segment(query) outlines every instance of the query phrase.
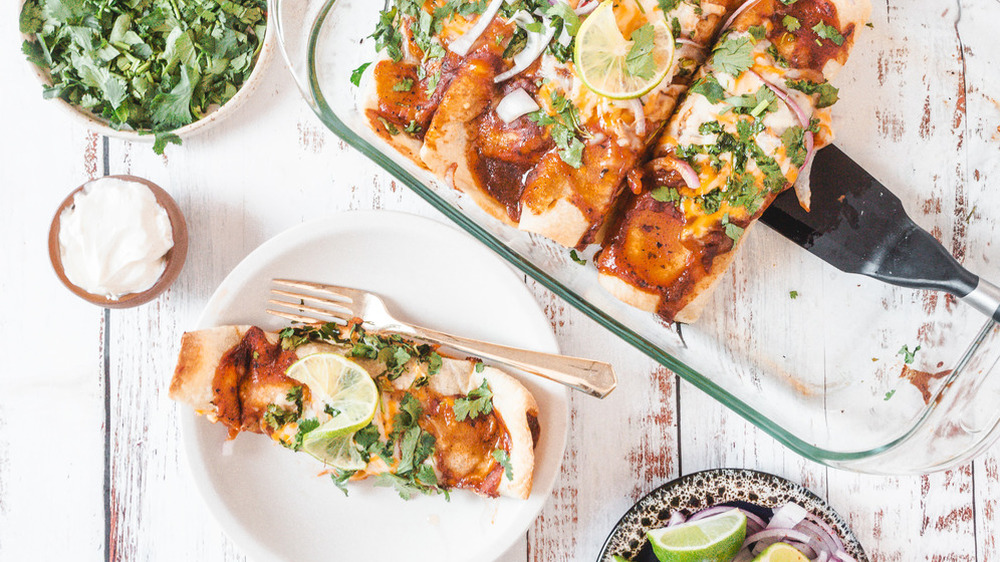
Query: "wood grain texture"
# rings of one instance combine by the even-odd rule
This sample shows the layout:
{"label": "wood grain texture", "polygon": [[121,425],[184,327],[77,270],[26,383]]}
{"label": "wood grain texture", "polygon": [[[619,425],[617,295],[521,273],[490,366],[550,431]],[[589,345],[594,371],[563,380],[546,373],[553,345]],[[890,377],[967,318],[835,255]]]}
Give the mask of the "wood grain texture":
{"label": "wood grain texture", "polygon": [[[43,102],[20,56],[17,38],[6,25],[0,33],[0,73],[10,79],[0,91],[2,106],[18,108],[0,115],[0,241],[0,345],[13,364],[0,370],[0,561],[42,560],[145,561],[201,560],[243,562],[246,558],[215,524],[186,473],[177,424],[178,407],[166,399],[166,388],[182,331],[191,328],[215,287],[252,249],[290,226],[348,209],[387,208],[441,218],[439,213],[326,130],[303,103],[277,57],[257,95],[230,120],[156,157],[147,145],[105,140],[71,124],[52,104]],[[922,560],[1000,562],[1000,445],[963,468],[925,477],[871,477],[833,470],[805,460],[623,342],[537,284],[527,281],[552,323],[563,352],[611,361],[619,374],[620,387],[605,401],[573,395],[570,437],[556,491],[525,537],[499,558],[504,562],[593,561],[611,527],[635,500],[673,477],[703,469],[733,466],[769,471],[802,483],[830,501],[848,519],[875,562]],[[919,223],[933,229],[971,268],[1000,280],[1000,261],[994,241],[1000,239],[1000,221],[995,220],[996,183],[1000,176],[1000,61],[980,57],[973,38],[993,39],[990,0],[915,10],[908,4],[876,1],[872,46],[893,33],[895,18],[954,20],[953,30],[936,24],[925,39],[939,46],[932,58],[913,65],[904,43],[874,50],[856,79],[877,84],[881,96],[900,96],[877,110],[850,112],[847,98],[838,118],[871,124],[878,145],[916,164],[891,170],[887,182],[925,181],[929,191],[906,201]],[[160,184],[175,197],[188,218],[191,240],[188,263],[174,287],[154,303],[132,310],[105,313],[78,300],[62,288],[50,270],[43,245],[52,211],[71,188],[106,172],[139,174]],[[734,280],[759,264],[740,262],[716,304],[738,310],[755,297]],[[947,299],[899,294],[928,311],[956,305]],[[775,241],[762,234],[750,240],[750,255],[766,255]],[[738,335],[743,318],[718,311],[713,316]],[[59,424],[39,427],[38,406],[58,414]],[[0,21],[16,22],[14,5],[0,6]],[[830,275],[827,265],[806,265],[803,275]],[[878,164],[879,154],[858,154],[863,165]],[[58,345],[33,335],[50,333],[58,325]],[[936,146],[944,141],[951,149],[944,157]],[[913,95],[923,112],[911,112]]]}

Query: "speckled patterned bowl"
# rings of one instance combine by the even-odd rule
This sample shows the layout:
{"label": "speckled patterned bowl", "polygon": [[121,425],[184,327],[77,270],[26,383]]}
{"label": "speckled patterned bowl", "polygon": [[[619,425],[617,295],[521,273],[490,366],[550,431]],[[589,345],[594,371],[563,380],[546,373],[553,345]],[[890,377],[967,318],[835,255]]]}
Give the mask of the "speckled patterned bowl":
{"label": "speckled patterned bowl", "polygon": [[765,508],[774,508],[790,502],[798,504],[830,525],[839,534],[847,552],[859,562],[870,562],[862,546],[841,516],[825,501],[801,485],[771,474],[746,469],[717,469],[692,474],[670,481],[649,493],[629,509],[616,525],[605,542],[598,558],[598,562],[612,562],[613,555],[620,555],[635,562],[657,562],[645,538],[645,531],[665,526],[672,513],[679,510],[687,517],[705,508],[731,503],[743,508],[750,508],[748,504]]}

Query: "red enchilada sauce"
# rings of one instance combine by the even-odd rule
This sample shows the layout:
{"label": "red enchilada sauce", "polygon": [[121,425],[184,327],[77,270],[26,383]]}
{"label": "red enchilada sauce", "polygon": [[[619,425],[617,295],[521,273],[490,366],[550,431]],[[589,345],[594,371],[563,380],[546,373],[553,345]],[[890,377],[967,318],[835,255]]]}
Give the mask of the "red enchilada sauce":
{"label": "red enchilada sauce", "polygon": [[267,429],[260,423],[268,407],[272,403],[285,401],[289,392],[302,384],[286,376],[285,372],[297,359],[295,352],[282,349],[280,343],[271,343],[259,327],[251,327],[238,344],[224,354],[217,368],[213,382],[213,403],[216,407],[218,420],[228,427],[230,440],[242,431],[265,433]]}

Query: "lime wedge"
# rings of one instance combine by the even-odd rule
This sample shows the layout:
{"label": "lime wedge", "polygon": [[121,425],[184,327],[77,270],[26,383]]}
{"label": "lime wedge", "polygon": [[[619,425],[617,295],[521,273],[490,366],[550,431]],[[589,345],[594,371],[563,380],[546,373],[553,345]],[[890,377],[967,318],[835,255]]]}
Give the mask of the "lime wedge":
{"label": "lime wedge", "polygon": [[746,536],[746,516],[738,510],[734,509],[723,513],[697,521],[647,532],[647,537],[657,558],[662,562],[728,562],[737,554]]}
{"label": "lime wedge", "polygon": [[342,469],[353,469],[362,468],[364,464],[352,443],[353,434],[370,423],[376,412],[379,401],[379,390],[367,372],[354,361],[333,353],[318,353],[304,357],[289,367],[286,375],[308,386],[314,404],[334,413],[333,417],[305,435],[303,439],[302,449],[330,465]]}
{"label": "lime wedge", "polygon": [[809,562],[808,558],[798,550],[786,543],[779,542],[773,544],[765,549],[760,555],[753,559],[753,562]]}
{"label": "lime wedge", "polygon": [[[647,40],[641,53],[632,52],[637,43],[624,37],[614,13],[612,0],[606,0],[584,20],[577,34],[574,55],[575,72],[589,89],[603,96],[614,99],[630,99],[639,97],[649,92],[665,79],[672,65],[674,54],[674,39],[666,22],[659,18],[649,23],[645,33]],[[646,26],[632,33],[631,38],[636,40]]]}

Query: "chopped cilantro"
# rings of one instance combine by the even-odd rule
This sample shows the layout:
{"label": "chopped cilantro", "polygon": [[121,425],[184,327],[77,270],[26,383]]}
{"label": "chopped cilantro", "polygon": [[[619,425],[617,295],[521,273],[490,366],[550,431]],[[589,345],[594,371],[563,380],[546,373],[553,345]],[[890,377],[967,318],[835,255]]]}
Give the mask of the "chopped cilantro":
{"label": "chopped cilantro", "polygon": [[583,265],[587,265],[587,260],[579,256],[575,249],[571,249],[569,254],[571,259],[578,264]]}
{"label": "chopped cilantro", "polygon": [[845,40],[844,38],[836,27],[826,24],[821,21],[811,28],[819,37],[829,40],[839,46],[843,45]]}
{"label": "chopped cilantro", "polygon": [[491,456],[503,467],[505,476],[509,481],[513,481],[513,468],[508,453],[501,449],[494,449]]}
{"label": "chopped cilantro", "polygon": [[154,149],[161,152],[168,142],[179,142],[176,136],[160,135],[196,121],[232,98],[252,73],[266,27],[267,7],[265,0],[190,0],[185,2],[141,1],[108,4],[102,0],[27,0],[21,8],[19,28],[28,37],[21,46],[30,61],[49,74],[52,83],[42,91],[45,98],[57,97],[108,121],[114,129],[128,128],[157,136]]}
{"label": "chopped cilantro", "polygon": [[777,111],[780,105],[775,94],[768,86],[764,85],[759,88],[756,93],[730,97],[725,100],[732,108],[732,112],[740,114],[747,114],[758,117],[764,113]]}
{"label": "chopped cilantro", "polygon": [[782,20],[782,24],[788,32],[794,32],[800,29],[801,25],[799,20],[793,16],[789,15],[785,15]]}
{"label": "chopped cilantro", "polygon": [[790,88],[798,90],[809,95],[819,94],[817,102],[817,108],[825,108],[833,105],[839,100],[839,90],[828,82],[817,83],[806,79],[790,79],[786,81],[786,85]]}
{"label": "chopped cilantro", "polygon": [[903,355],[905,365],[906,364],[911,364],[914,362],[916,353],[921,349],[921,345],[917,345],[912,351],[908,348],[908,345],[904,345],[897,353],[897,355]]}
{"label": "chopped cilantro", "polygon": [[677,189],[666,186],[659,186],[651,191],[650,194],[653,199],[659,202],[672,203],[676,203],[681,200],[681,196]]}
{"label": "chopped cilantro", "polygon": [[632,46],[626,56],[626,73],[646,80],[653,78],[656,68],[653,52],[655,32],[653,25],[647,23],[634,31],[631,35]]}
{"label": "chopped cilantro", "polygon": [[354,86],[360,86],[360,81],[365,71],[372,63],[367,61],[352,71],[350,81]]}
{"label": "chopped cilantro", "polygon": [[315,418],[310,418],[308,419],[300,419],[298,422],[298,430],[290,447],[297,452],[301,448],[304,436],[314,430],[320,425],[319,421]]}
{"label": "chopped cilantro", "polygon": [[485,364],[481,361],[477,361],[475,364],[474,369],[476,373],[482,373],[485,369]]}
{"label": "chopped cilantro", "polygon": [[794,126],[785,130],[782,134],[780,138],[786,149],[786,154],[795,166],[800,167],[804,164],[807,156],[807,151],[805,145],[804,136],[805,130],[798,126]]}
{"label": "chopped cilantro", "polygon": [[691,87],[689,91],[695,94],[699,94],[705,97],[710,103],[715,104],[719,103],[724,100],[725,91],[714,75],[709,75],[698,79]]}
{"label": "chopped cilantro", "polygon": [[331,477],[336,487],[344,493],[345,497],[348,496],[348,490],[345,484],[356,472],[355,470],[348,470],[344,471],[334,470],[331,473]]}
{"label": "chopped cilantro", "polygon": [[766,35],[766,29],[764,25],[757,25],[751,26],[747,30],[753,38],[756,43],[764,39]]}
{"label": "chopped cilantro", "polygon": [[665,14],[673,10],[680,4],[680,0],[657,0],[658,5],[661,11]]}
{"label": "chopped cilantro", "polygon": [[511,59],[520,52],[523,51],[527,44],[528,38],[527,32],[519,27],[516,27],[502,55],[502,58],[507,59]]}
{"label": "chopped cilantro", "polygon": [[721,223],[724,227],[726,235],[735,242],[738,242],[746,229],[730,222],[729,215],[727,214],[723,216]]}
{"label": "chopped cilantro", "polygon": [[577,110],[570,100],[557,91],[553,91],[550,97],[556,115],[550,115],[543,109],[529,114],[529,118],[541,127],[549,126],[549,133],[556,145],[560,158],[572,167],[577,168],[581,167],[584,145],[577,135],[580,124]]}
{"label": "chopped cilantro", "polygon": [[789,296],[791,300],[797,299],[799,295],[798,291],[794,290],[793,290],[789,292]]}
{"label": "chopped cilantro", "polygon": [[392,86],[393,91],[400,92],[411,91],[413,86],[413,80],[410,78],[404,78]]}
{"label": "chopped cilantro", "polygon": [[765,52],[774,60],[777,65],[783,68],[789,68],[789,62],[781,55],[776,46],[772,44],[766,48]]}
{"label": "chopped cilantro", "polygon": [[889,391],[885,394],[884,401],[887,401],[892,398],[896,391],[895,389]]}
{"label": "chopped cilantro", "polygon": [[555,2],[544,11],[551,18],[555,19],[557,18],[562,20],[565,30],[571,37],[575,37],[579,30],[581,24],[581,20],[568,3],[562,2]]}
{"label": "chopped cilantro", "polygon": [[493,408],[492,397],[493,395],[486,380],[485,379],[479,387],[469,392],[467,396],[455,400],[453,408],[456,421],[463,421],[466,419],[474,419],[481,415],[486,415],[492,412]]}
{"label": "chopped cilantro", "polygon": [[728,35],[713,49],[712,65],[719,70],[735,77],[751,67],[753,63],[753,46],[749,37],[736,37]]}

